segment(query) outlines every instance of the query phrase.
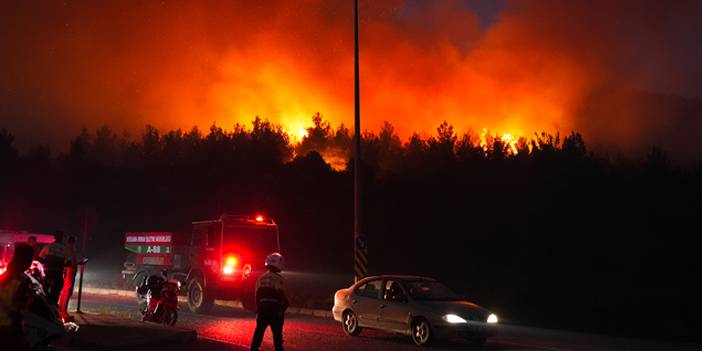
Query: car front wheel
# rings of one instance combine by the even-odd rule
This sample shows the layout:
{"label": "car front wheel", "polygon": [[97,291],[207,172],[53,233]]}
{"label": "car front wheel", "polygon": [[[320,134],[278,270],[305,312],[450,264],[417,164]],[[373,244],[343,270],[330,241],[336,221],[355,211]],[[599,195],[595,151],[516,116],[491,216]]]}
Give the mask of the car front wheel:
{"label": "car front wheel", "polygon": [[412,324],[411,336],[412,340],[416,345],[421,346],[427,346],[431,344],[433,340],[433,337],[431,327],[429,323],[426,319],[422,318],[417,318]]}
{"label": "car front wheel", "polygon": [[344,332],[348,335],[352,336],[356,336],[360,334],[362,328],[359,326],[358,321],[357,315],[352,311],[348,311],[343,314],[343,320],[342,318]]}

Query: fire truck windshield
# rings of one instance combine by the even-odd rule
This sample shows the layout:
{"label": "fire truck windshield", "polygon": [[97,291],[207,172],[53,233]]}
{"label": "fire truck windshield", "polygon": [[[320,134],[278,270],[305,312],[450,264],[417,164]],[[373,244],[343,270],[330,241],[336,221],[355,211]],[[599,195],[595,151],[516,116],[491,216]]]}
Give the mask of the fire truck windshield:
{"label": "fire truck windshield", "polygon": [[279,251],[277,233],[276,228],[270,226],[248,225],[225,225],[224,238],[225,246],[245,246],[247,251],[253,253],[265,255],[265,254]]}

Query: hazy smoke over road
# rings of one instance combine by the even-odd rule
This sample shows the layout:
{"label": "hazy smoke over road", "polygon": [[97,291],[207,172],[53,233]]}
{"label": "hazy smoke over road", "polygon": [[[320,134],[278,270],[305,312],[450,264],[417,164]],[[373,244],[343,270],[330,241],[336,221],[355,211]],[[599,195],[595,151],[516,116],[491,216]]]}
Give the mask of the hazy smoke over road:
{"label": "hazy smoke over road", "polygon": [[[701,39],[702,2],[694,1],[507,1],[490,24],[481,26],[481,17],[464,1],[361,1],[362,96],[364,128],[377,129],[387,119],[404,138],[414,131],[430,133],[446,118],[460,131],[490,129],[516,135],[530,135],[536,131],[582,131],[586,138],[607,147],[631,149],[700,135],[699,127],[693,128],[702,115],[699,101],[648,96],[640,92],[702,96]],[[6,2],[0,6],[0,89],[0,125],[18,134],[20,144],[63,143],[83,126],[93,128],[104,124],[136,131],[147,123],[163,128],[207,127],[214,122],[228,128],[237,122],[249,122],[256,114],[281,124],[294,135],[317,110],[334,123],[353,121],[352,55],[352,1],[305,1],[189,2],[113,2],[57,3]],[[690,139],[683,146],[668,142],[669,149],[694,149]]]}

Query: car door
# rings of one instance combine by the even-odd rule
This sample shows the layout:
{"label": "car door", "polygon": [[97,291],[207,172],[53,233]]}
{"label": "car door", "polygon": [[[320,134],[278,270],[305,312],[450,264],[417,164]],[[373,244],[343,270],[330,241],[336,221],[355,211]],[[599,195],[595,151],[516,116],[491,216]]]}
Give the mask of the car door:
{"label": "car door", "polygon": [[351,303],[352,309],[356,314],[361,326],[370,327],[378,327],[379,311],[382,304],[381,295],[383,281],[380,278],[375,280],[372,280],[356,288],[353,293]]}
{"label": "car door", "polygon": [[[381,328],[396,331],[406,332],[409,327],[409,308],[407,296],[399,281],[390,279],[384,281],[383,285],[382,304],[380,309],[379,322]],[[391,294],[391,287],[396,283],[395,292]]]}

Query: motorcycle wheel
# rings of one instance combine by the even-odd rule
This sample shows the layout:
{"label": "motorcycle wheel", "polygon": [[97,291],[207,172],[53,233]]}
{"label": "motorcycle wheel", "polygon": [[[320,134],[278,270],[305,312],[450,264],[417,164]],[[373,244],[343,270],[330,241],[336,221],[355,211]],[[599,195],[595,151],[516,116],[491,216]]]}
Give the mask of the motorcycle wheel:
{"label": "motorcycle wheel", "polygon": [[145,279],[147,278],[146,274],[142,273],[138,273],[134,279],[135,285],[135,294],[136,300],[140,310],[143,311],[147,306],[147,294],[145,290],[140,292],[140,288],[143,284]]}

